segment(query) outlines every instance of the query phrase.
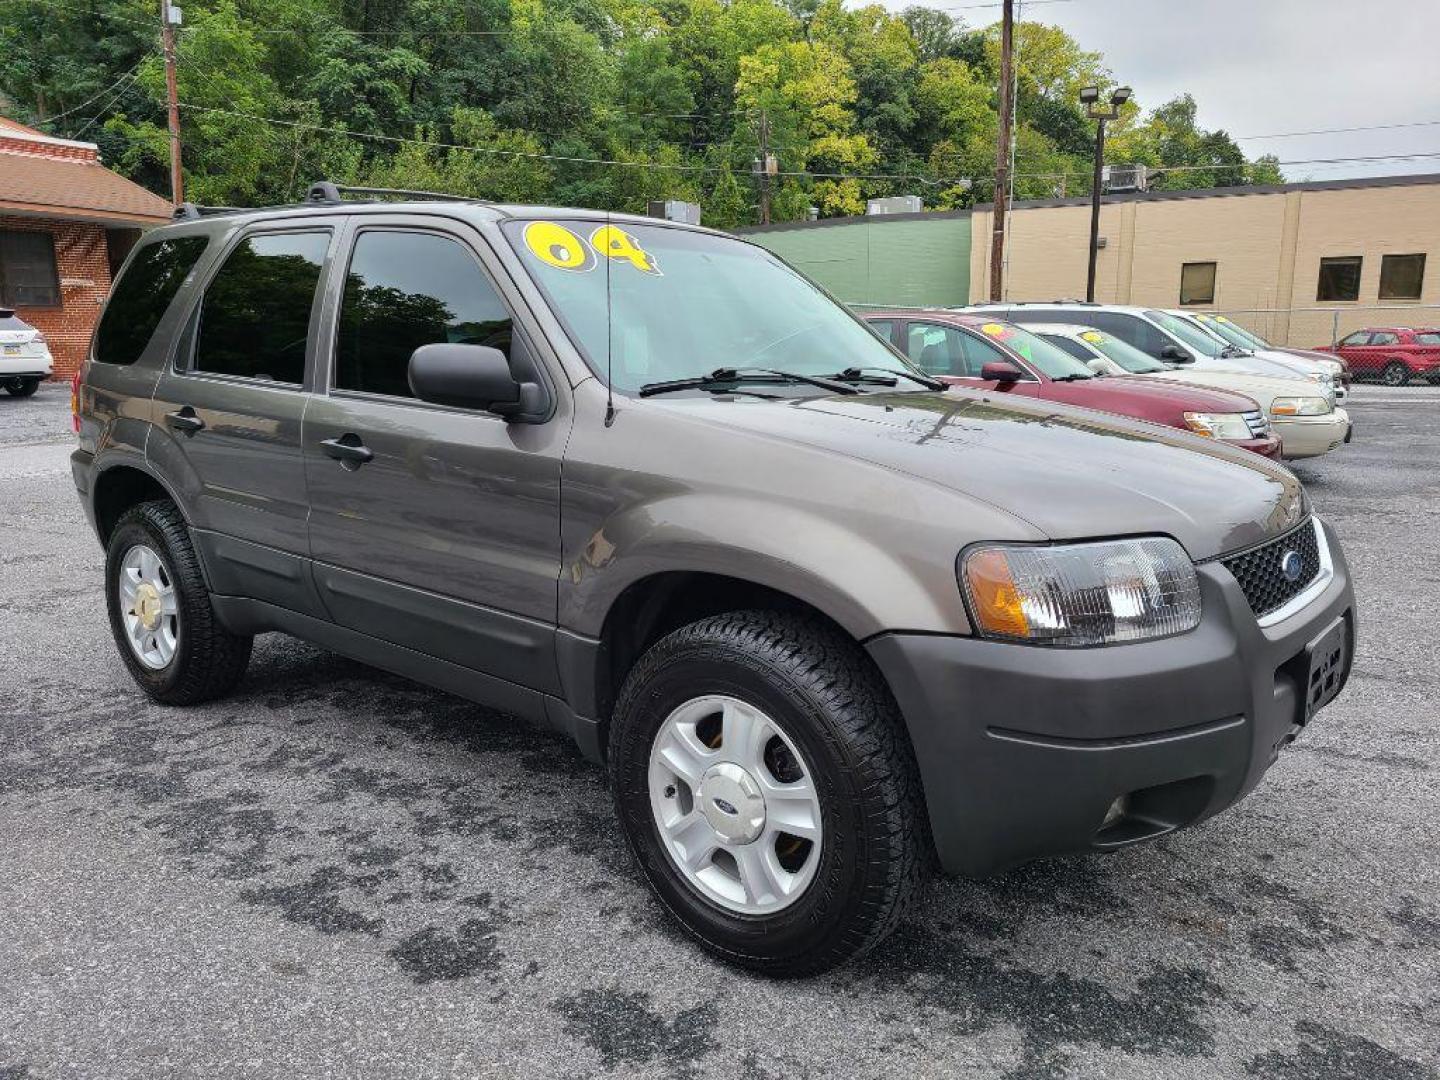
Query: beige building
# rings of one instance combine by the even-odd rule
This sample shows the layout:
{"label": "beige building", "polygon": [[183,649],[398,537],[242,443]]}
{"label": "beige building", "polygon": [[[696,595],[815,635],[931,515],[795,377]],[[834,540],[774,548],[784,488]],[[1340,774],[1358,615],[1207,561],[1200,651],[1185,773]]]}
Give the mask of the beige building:
{"label": "beige building", "polygon": [[[1101,210],[1096,300],[1102,302],[1226,312],[1278,344],[1317,345],[1367,325],[1440,325],[1440,175],[1417,175],[1198,191],[1107,196]],[[1089,199],[1016,202],[1010,216],[1004,295],[1007,300],[1048,300],[1085,297],[1090,209]],[[975,209],[971,223],[970,300],[977,303],[989,299],[989,244],[993,209],[987,205]]]}

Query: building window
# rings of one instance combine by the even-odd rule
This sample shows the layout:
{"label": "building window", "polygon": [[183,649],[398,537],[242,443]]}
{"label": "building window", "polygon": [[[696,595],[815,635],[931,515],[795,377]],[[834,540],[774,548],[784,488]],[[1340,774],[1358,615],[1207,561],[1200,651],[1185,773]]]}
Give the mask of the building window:
{"label": "building window", "polygon": [[1426,255],[1422,254],[1383,255],[1379,288],[1379,299],[1419,299],[1421,295]]}
{"label": "building window", "polygon": [[1216,262],[1188,262],[1182,265],[1179,301],[1181,305],[1210,304],[1214,303],[1216,272]]}
{"label": "building window", "polygon": [[61,298],[53,238],[50,233],[39,231],[0,231],[0,303],[7,307],[53,307],[61,305]]}
{"label": "building window", "polygon": [[1362,257],[1358,256],[1321,258],[1317,291],[1317,301],[1358,301],[1362,262]]}

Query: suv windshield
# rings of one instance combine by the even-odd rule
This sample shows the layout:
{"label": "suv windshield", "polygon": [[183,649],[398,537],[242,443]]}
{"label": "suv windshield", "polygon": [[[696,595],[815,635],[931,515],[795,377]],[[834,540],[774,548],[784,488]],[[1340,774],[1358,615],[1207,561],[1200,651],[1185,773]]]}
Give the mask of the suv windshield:
{"label": "suv windshield", "polygon": [[1087,330],[1080,333],[1081,338],[1129,373],[1138,374],[1164,372],[1170,370],[1142,351],[1123,341],[1097,330]]}
{"label": "suv windshield", "polygon": [[1188,320],[1157,310],[1147,310],[1145,316],[1201,355],[1212,358],[1220,357],[1228,346],[1226,342],[1219,340]]}
{"label": "suv windshield", "polygon": [[1206,315],[1196,315],[1195,317],[1207,330],[1220,336],[1230,343],[1247,350],[1267,349],[1271,347],[1256,335],[1228,320],[1219,317]]}
{"label": "suv windshield", "polygon": [[997,322],[987,322],[980,328],[986,335],[1002,344],[1049,378],[1056,380],[1088,379],[1096,376],[1088,366],[1059,347],[1031,332],[1015,325]]}
{"label": "suv windshield", "polygon": [[634,392],[645,385],[702,376],[720,369],[761,368],[817,377],[857,368],[909,375],[915,371],[862,323],[804,278],[764,250],[735,239],[660,225],[568,219],[506,222],[503,231],[595,372],[603,378],[609,363],[615,389]]}

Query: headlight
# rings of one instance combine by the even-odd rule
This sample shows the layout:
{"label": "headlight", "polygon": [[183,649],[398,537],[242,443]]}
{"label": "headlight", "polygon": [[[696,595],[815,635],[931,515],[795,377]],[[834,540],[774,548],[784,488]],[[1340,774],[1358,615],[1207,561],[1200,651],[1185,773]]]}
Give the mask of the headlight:
{"label": "headlight", "polygon": [[1217,439],[1246,440],[1253,437],[1249,427],[1242,414],[1227,414],[1186,412],[1182,415],[1190,430],[1205,436]]}
{"label": "headlight", "polygon": [[1193,564],[1176,540],[1159,537],[1054,546],[982,546],[969,549],[960,561],[959,574],[977,632],[987,637],[1061,646],[1091,646],[1164,637],[1194,629],[1202,614],[1199,587]]}
{"label": "headlight", "polygon": [[1277,417],[1327,415],[1334,411],[1332,403],[1325,398],[1309,397],[1278,397],[1272,400],[1270,414]]}

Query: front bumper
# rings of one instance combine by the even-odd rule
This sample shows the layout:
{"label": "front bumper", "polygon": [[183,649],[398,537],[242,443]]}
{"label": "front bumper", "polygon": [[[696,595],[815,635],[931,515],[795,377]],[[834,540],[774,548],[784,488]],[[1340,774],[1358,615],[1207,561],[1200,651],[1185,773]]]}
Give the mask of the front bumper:
{"label": "front bumper", "polygon": [[[1192,824],[1231,806],[1252,789],[1305,720],[1303,693],[1308,647],[1339,618],[1349,625],[1341,679],[1348,675],[1355,639],[1353,590],[1334,534],[1326,527],[1335,572],[1323,591],[1298,613],[1261,628],[1233,576],[1216,561],[1198,566],[1204,609],[1201,625],[1187,634],[1155,641],[1091,649],[1058,649],[943,635],[884,634],[866,644],[900,704],[917,755],[937,853],[946,872],[979,877],[1037,857],[1131,844]],[[1106,824],[1107,813],[1119,798],[1128,797],[1125,815]]]}
{"label": "front bumper", "polygon": [[1322,455],[1342,444],[1350,427],[1350,416],[1344,408],[1336,408],[1333,412],[1324,416],[1306,417],[1271,417],[1273,432],[1281,438],[1283,446],[1282,454],[1285,459],[1307,458]]}

